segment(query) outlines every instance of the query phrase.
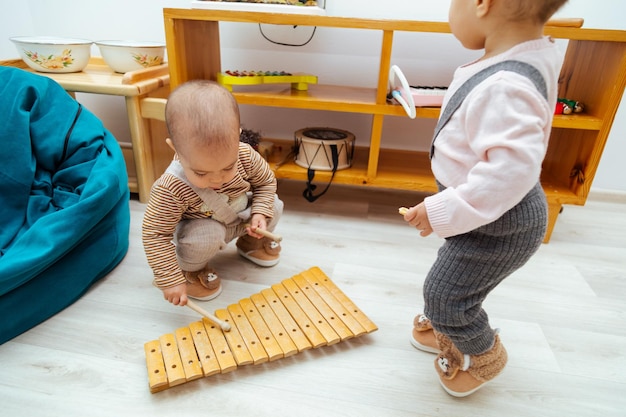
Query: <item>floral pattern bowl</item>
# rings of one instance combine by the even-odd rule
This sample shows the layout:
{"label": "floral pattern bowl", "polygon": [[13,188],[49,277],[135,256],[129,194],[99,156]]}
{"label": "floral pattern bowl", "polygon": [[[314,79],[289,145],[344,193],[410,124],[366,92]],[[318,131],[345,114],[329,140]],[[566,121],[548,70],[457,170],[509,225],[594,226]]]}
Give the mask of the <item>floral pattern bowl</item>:
{"label": "floral pattern bowl", "polygon": [[9,38],[15,45],[21,57],[26,64],[35,71],[57,73],[69,73],[82,71],[87,65],[90,58],[93,41],[84,39],[53,37],[46,36],[20,36]]}
{"label": "floral pattern bowl", "polygon": [[115,72],[124,73],[158,65],[160,65],[164,62],[165,44],[156,42],[113,40],[99,41],[95,42],[99,48],[104,60]]}

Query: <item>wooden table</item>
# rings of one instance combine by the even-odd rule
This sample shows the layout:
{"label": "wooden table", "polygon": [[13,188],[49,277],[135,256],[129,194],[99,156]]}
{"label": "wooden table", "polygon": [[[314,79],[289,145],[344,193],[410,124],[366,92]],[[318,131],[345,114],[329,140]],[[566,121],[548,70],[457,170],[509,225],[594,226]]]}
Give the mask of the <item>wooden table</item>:
{"label": "wooden table", "polygon": [[[147,201],[151,186],[167,165],[171,159],[171,152],[165,144],[166,128],[162,121],[142,117],[141,108],[141,101],[148,97],[166,98],[169,93],[169,72],[167,64],[130,72],[124,74],[116,73],[108,67],[100,57],[92,57],[88,65],[83,71],[75,73],[51,73],[35,72],[40,75],[49,77],[57,82],[74,97],[76,92],[121,96],[125,98],[131,138],[131,144],[120,142],[125,158],[129,175],[129,187],[131,191],[138,193],[140,202]],[[11,66],[34,72],[20,59],[0,61],[0,66]]]}

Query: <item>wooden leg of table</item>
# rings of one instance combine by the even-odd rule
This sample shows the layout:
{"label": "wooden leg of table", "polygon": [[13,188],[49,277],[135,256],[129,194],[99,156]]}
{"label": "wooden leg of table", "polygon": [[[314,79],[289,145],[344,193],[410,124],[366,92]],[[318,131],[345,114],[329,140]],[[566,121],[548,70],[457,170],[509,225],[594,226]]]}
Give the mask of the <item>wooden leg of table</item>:
{"label": "wooden leg of table", "polygon": [[548,223],[546,233],[544,237],[543,243],[549,243],[551,236],[559,214],[561,212],[562,206],[560,203],[548,202]]}
{"label": "wooden leg of table", "polygon": [[140,108],[140,96],[131,96],[126,98],[126,103],[133,149],[133,155],[136,167],[139,198],[140,202],[147,202],[151,188],[155,180],[155,172],[152,157],[152,146],[147,119],[142,118]]}

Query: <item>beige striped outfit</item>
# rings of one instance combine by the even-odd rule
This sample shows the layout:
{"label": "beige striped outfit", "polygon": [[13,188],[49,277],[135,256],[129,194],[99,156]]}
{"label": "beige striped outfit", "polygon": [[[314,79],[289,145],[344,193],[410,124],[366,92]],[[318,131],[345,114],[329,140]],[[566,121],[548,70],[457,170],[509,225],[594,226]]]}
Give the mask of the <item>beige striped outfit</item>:
{"label": "beige striped outfit", "polygon": [[[229,242],[245,233],[245,224],[252,214],[260,213],[267,217],[269,232],[274,229],[282,213],[283,204],[276,194],[277,185],[275,176],[266,161],[248,144],[240,143],[236,177],[215,191],[226,199],[229,205],[239,213],[239,219],[227,225],[213,218],[213,212],[185,180],[169,172],[164,173],[153,185],[143,220],[142,231],[142,239],[148,263],[153,271],[156,286],[162,289],[185,283],[182,271],[194,271],[202,269],[216,253],[225,248]],[[176,156],[172,164],[179,163]]]}

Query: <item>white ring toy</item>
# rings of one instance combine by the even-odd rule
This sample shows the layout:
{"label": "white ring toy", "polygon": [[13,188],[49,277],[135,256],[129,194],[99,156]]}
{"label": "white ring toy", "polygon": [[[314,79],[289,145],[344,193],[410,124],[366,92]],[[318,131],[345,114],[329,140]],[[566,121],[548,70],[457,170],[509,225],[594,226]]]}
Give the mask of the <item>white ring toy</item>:
{"label": "white ring toy", "polygon": [[397,65],[393,65],[390,69],[389,76],[389,82],[392,96],[398,103],[402,105],[408,116],[413,120],[416,116],[415,102],[408,83],[405,76]]}

